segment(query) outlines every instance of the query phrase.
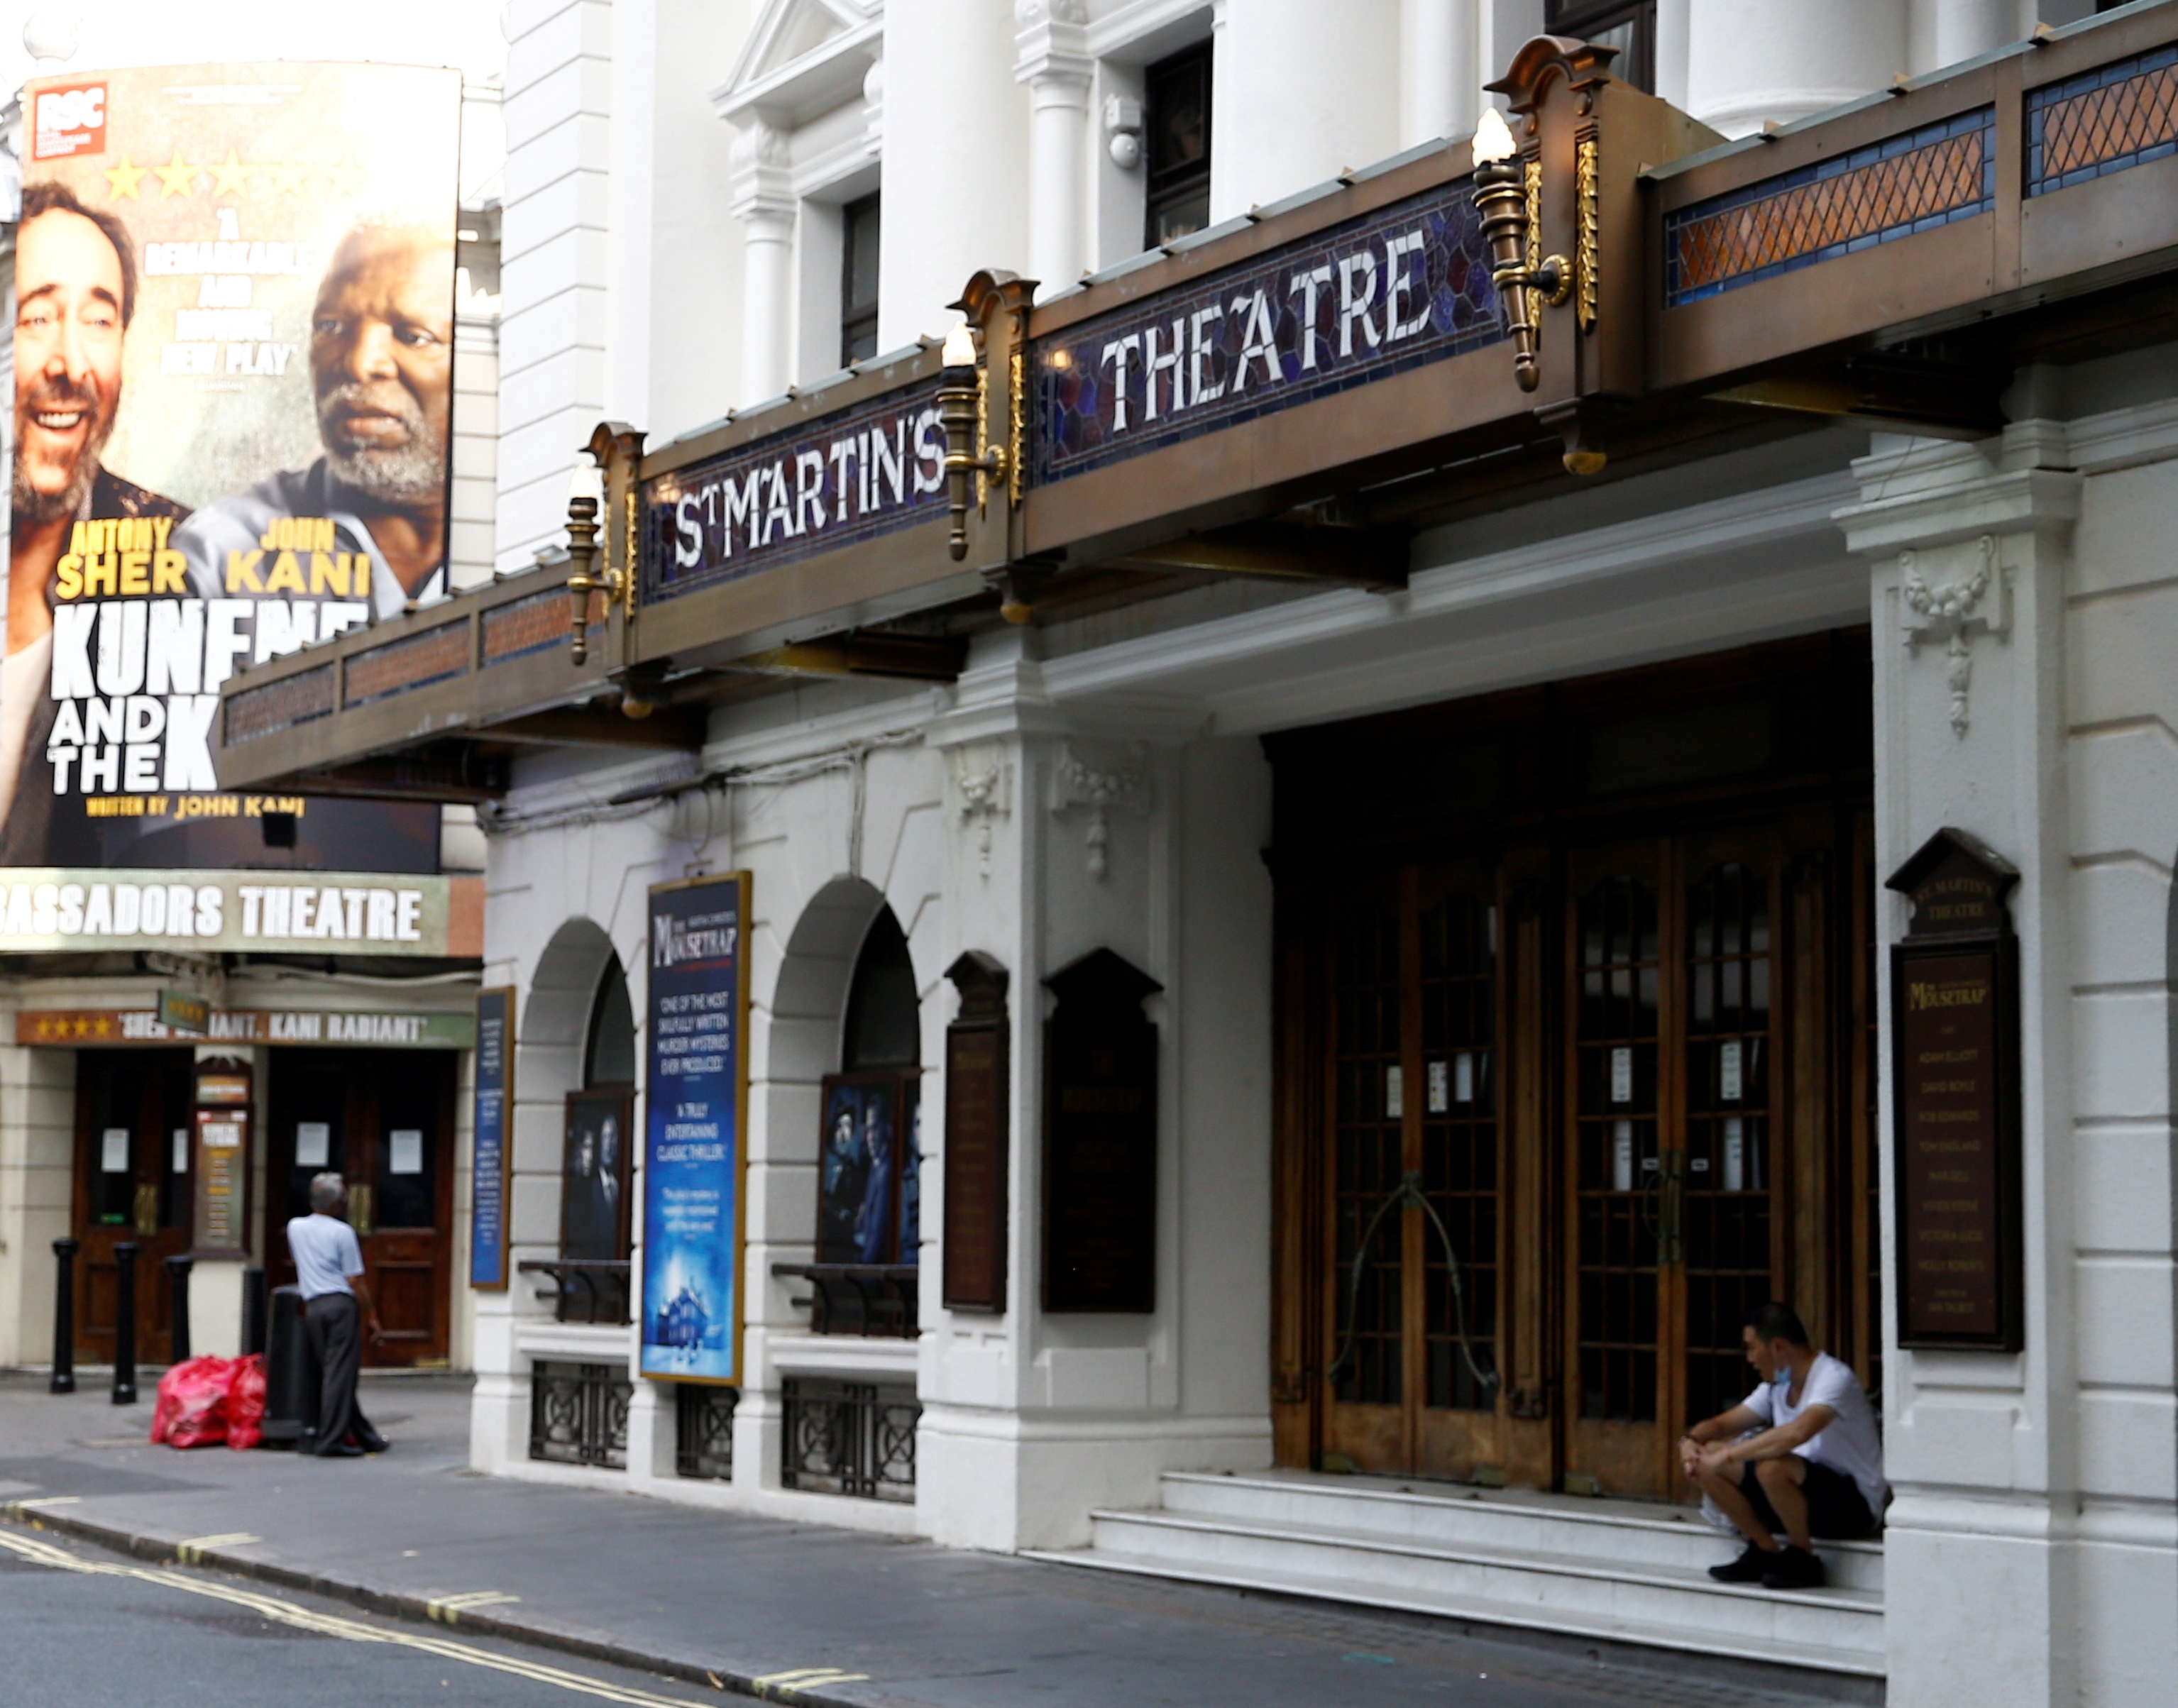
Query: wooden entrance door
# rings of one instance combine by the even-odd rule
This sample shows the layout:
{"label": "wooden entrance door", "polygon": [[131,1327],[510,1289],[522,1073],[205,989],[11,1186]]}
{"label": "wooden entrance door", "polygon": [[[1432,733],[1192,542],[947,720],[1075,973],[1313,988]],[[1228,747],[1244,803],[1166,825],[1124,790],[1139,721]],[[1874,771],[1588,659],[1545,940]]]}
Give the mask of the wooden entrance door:
{"label": "wooden entrance door", "polygon": [[1498,1403],[1500,1118],[1501,903],[1494,867],[1409,867],[1349,890],[1331,921],[1328,1074],[1333,1130],[1321,1185],[1333,1207],[1333,1260],[1323,1276],[1323,1317],[1335,1330],[1322,1449],[1354,1469],[1459,1477],[1502,1462]]}
{"label": "wooden entrance door", "polygon": [[269,1285],[292,1284],[295,1272],[284,1234],[287,1219],[308,1213],[310,1177],[328,1169],[342,1173],[349,1188],[347,1218],[355,1227],[385,1336],[375,1347],[366,1343],[366,1364],[402,1366],[442,1362],[448,1356],[451,1286],[454,1058],[446,1052],[276,1052],[271,1074],[269,1180],[265,1247]]}
{"label": "wooden entrance door", "polygon": [[1665,1495],[1677,1486],[1672,1444],[1688,1422],[1722,1409],[1746,1389],[1737,1325],[1747,1309],[1786,1290],[1770,1186],[1785,1174],[1774,1091],[1781,1018],[1775,904],[1783,874],[1776,837],[1765,829],[1743,829],[1572,850],[1566,858],[1563,1071],[1565,1366],[1568,1389],[1565,1472],[1614,1492]]}
{"label": "wooden entrance door", "polygon": [[136,1357],[149,1364],[166,1362],[171,1328],[171,1288],[163,1267],[164,1258],[185,1253],[190,1246],[192,1051],[110,1049],[78,1052],[74,1232],[82,1245],[76,1261],[74,1314],[77,1357],[87,1362],[110,1363],[115,1355],[118,1272],[112,1247],[126,1240],[136,1243]]}

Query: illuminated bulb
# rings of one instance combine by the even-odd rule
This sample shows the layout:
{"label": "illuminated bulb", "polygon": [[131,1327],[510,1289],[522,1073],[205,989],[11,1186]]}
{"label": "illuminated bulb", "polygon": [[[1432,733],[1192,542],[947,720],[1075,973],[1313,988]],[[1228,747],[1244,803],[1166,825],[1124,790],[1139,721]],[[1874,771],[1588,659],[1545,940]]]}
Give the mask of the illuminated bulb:
{"label": "illuminated bulb", "polygon": [[954,326],[946,337],[941,353],[941,365],[949,368],[973,367],[977,361],[977,351],[973,337],[967,325],[964,322]]}
{"label": "illuminated bulb", "polygon": [[1501,161],[1513,157],[1517,152],[1516,144],[1501,112],[1496,107],[1485,105],[1471,143],[1472,159],[1477,164]]}
{"label": "illuminated bulb", "polygon": [[585,463],[576,465],[570,479],[567,495],[570,505],[578,499],[586,498],[601,503],[605,495],[602,472],[594,463]]}

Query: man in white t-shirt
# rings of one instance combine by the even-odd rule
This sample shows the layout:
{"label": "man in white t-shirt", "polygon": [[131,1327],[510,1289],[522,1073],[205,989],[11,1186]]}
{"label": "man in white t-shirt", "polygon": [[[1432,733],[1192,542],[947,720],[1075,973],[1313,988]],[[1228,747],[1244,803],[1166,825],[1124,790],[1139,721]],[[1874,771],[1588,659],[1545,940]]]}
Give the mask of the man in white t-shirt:
{"label": "man in white t-shirt", "polygon": [[[1804,1325],[1789,1306],[1772,1302],[1750,1313],[1742,1331],[1747,1359],[1762,1381],[1744,1402],[1689,1429],[1679,1444],[1683,1470],[1749,1540],[1739,1558],[1710,1570],[1721,1582],[1758,1582],[1770,1589],[1818,1588],[1825,1582],[1825,1567],[1812,1549],[1814,1537],[1852,1541],[1873,1533],[1887,1500],[1879,1424],[1865,1393],[1849,1366],[1811,1346]],[[1788,1541],[1781,1548],[1776,1539],[1781,1529]]]}
{"label": "man in white t-shirt", "polygon": [[357,1404],[356,1392],[365,1327],[374,1343],[383,1335],[364,1276],[365,1268],[356,1233],[347,1221],[333,1214],[345,1198],[344,1180],[337,1173],[321,1173],[313,1177],[309,1188],[312,1214],[290,1219],[286,1232],[304,1304],[305,1336],[320,1382],[316,1429],[304,1438],[304,1450],[325,1457],[353,1457],[385,1450],[386,1443]]}

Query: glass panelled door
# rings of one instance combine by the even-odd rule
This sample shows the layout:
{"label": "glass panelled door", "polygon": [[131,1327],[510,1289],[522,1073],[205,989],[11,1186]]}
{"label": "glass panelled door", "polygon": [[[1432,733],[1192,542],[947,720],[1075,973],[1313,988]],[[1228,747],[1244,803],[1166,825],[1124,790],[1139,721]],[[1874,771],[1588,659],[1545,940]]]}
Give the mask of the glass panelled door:
{"label": "glass panelled door", "polygon": [[1568,1154],[1566,1471],[1575,1484],[1618,1494],[1677,1493],[1670,1445],[1688,1422],[1723,1409],[1747,1390],[1738,1330],[1744,1311],[1776,1293],[1782,1255],[1770,1191],[1778,1174],[1773,906],[1779,863],[1770,839],[1753,833],[1727,837],[1656,839],[1569,854],[1566,915],[1565,1091]]}
{"label": "glass panelled door", "polygon": [[1368,1471],[1461,1477],[1497,1460],[1500,1151],[1498,1028],[1502,1004],[1497,884],[1494,870],[1411,868],[1351,886],[1333,910],[1330,955],[1327,1196],[1333,1211],[1325,1317],[1333,1329],[1324,1439],[1325,1463]]}

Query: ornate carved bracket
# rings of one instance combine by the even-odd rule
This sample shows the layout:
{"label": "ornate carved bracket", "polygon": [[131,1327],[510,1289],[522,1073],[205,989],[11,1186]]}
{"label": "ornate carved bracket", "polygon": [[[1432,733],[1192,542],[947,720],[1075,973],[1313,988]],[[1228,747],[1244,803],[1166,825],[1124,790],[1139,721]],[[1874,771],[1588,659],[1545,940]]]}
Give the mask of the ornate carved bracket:
{"label": "ornate carved bracket", "polygon": [[1085,834],[1086,868],[1091,877],[1102,880],[1108,873],[1109,812],[1117,807],[1139,817],[1146,817],[1150,806],[1146,743],[1137,742],[1108,754],[1085,753],[1070,742],[1064,744],[1052,775],[1050,810],[1058,816],[1075,806],[1087,807],[1090,818]]}
{"label": "ornate carved bracket", "polygon": [[1917,654],[1922,643],[1945,640],[1951,724],[1956,737],[1962,739],[1969,725],[1969,697],[1973,662],[1968,643],[1970,629],[1997,637],[2008,636],[2011,624],[2011,588],[1995,536],[1985,534],[1975,540],[1943,547],[1908,549],[1900,552],[1902,638],[1910,655]]}
{"label": "ornate carved bracket", "polygon": [[958,793],[958,817],[963,829],[971,835],[977,851],[980,876],[988,881],[991,874],[994,822],[1011,812],[1012,767],[999,750],[988,747],[961,747],[954,752],[955,781]]}

